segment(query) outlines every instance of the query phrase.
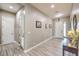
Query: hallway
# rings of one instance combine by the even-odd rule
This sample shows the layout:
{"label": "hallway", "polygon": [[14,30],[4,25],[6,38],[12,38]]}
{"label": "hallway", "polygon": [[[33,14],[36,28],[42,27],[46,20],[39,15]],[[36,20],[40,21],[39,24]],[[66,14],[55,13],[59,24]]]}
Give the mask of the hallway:
{"label": "hallway", "polygon": [[[22,49],[17,45],[19,44],[13,43],[6,45],[0,45],[0,55],[3,56],[62,56],[62,41],[64,40],[60,39],[50,39],[50,40],[41,45],[37,47],[36,47],[30,51],[26,53],[24,53]],[[73,54],[70,54],[66,53],[66,55],[70,55],[69,56]]]}
{"label": "hallway", "polygon": [[59,39],[59,40],[52,39],[47,42],[41,45],[26,53],[23,52],[23,51],[17,44],[13,43],[6,45],[0,46],[0,55],[10,55],[8,56],[13,55],[17,55],[15,56],[19,55],[17,56],[22,55],[26,56],[24,55],[31,56],[53,56],[62,55],[61,46],[61,41],[63,41]]}
{"label": "hallway", "polygon": [[[0,2],[0,56],[64,56],[64,50],[66,50],[66,54],[66,55],[71,56],[69,55],[73,56],[74,54],[75,53],[77,57],[78,55],[78,43],[77,45],[79,34],[79,4],[73,3],[37,3],[39,4],[33,3],[27,3],[29,4],[25,3],[3,3],[1,4]],[[66,38],[67,44],[62,46],[63,41],[66,40],[63,38]],[[43,42],[46,41],[45,43],[40,45],[38,44]],[[49,40],[47,39],[51,38],[52,36],[53,38]],[[74,53],[73,54],[69,53],[70,52]],[[69,35],[69,34],[73,34],[74,35]],[[76,31],[77,29],[77,33]],[[47,40],[49,41],[47,41],[45,40]],[[68,50],[69,52],[67,52]],[[73,30],[75,31],[72,31]],[[62,38],[64,39],[61,39]],[[66,49],[65,48],[66,46]],[[32,49],[33,48],[35,49]]]}
{"label": "hallway", "polygon": [[50,40],[39,46],[35,48],[27,53],[28,54],[32,56],[36,56],[34,55],[39,56],[62,56],[62,39],[50,39]]}

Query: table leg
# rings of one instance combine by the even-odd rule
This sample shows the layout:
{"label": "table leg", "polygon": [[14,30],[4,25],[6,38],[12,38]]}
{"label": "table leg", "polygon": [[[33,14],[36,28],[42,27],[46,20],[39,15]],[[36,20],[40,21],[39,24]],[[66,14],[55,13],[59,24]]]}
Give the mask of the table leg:
{"label": "table leg", "polygon": [[64,47],[63,49],[63,57],[64,55]]}
{"label": "table leg", "polygon": [[76,56],[78,56],[78,52],[77,51]]}

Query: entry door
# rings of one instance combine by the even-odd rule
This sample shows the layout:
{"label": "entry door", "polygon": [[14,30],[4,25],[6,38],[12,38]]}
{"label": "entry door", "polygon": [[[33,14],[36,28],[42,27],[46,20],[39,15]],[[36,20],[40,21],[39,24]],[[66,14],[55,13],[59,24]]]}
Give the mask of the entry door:
{"label": "entry door", "polygon": [[4,16],[6,15],[2,16],[2,42],[3,44],[7,44],[13,42],[14,40],[14,18],[13,18],[10,16]]}
{"label": "entry door", "polygon": [[55,23],[55,37],[60,38],[62,38],[64,35],[64,24],[62,20],[56,20]]}

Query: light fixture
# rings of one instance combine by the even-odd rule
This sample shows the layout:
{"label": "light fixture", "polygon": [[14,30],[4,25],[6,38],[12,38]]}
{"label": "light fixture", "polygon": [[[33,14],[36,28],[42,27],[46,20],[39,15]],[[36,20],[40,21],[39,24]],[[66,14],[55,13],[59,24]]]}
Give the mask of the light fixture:
{"label": "light fixture", "polygon": [[52,4],[51,7],[52,8],[56,7]]}
{"label": "light fixture", "polygon": [[74,14],[79,13],[79,9],[75,9],[77,10],[73,10],[72,13]]}
{"label": "light fixture", "polygon": [[25,10],[23,12],[25,15]]}
{"label": "light fixture", "polygon": [[13,9],[13,7],[11,6],[8,7],[11,9]]}
{"label": "light fixture", "polygon": [[45,19],[41,19],[41,22],[45,22]]}
{"label": "light fixture", "polygon": [[54,16],[56,17],[60,17],[64,15],[65,14],[59,13]]}

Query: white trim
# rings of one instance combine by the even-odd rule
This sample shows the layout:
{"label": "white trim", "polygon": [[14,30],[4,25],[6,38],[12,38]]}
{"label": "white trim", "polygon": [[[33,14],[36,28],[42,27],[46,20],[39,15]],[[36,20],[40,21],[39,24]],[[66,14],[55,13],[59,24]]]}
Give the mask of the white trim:
{"label": "white trim", "polygon": [[3,41],[0,45],[5,45],[13,43],[16,43],[16,41],[15,41],[8,43],[3,43]]}
{"label": "white trim", "polygon": [[24,50],[24,53],[26,53],[39,46],[45,43],[54,37],[51,37],[39,43],[31,48],[30,48],[26,50]]}
{"label": "white trim", "polygon": [[53,36],[53,39],[61,39],[65,37],[63,36],[64,37],[59,37]]}

